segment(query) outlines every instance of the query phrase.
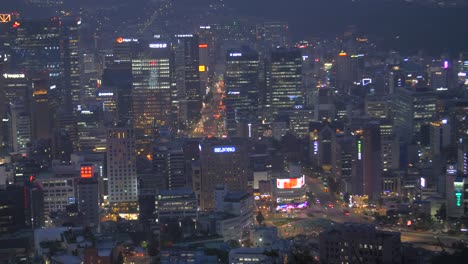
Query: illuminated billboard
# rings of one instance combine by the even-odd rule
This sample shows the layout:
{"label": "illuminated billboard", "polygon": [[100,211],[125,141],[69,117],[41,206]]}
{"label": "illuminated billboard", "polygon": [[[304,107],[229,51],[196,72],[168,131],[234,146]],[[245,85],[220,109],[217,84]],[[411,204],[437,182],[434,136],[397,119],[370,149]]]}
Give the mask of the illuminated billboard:
{"label": "illuminated billboard", "polygon": [[214,150],[215,153],[231,153],[236,151],[236,148],[233,146],[225,146],[221,147],[215,147]]}
{"label": "illuminated billboard", "polygon": [[298,178],[279,179],[276,180],[278,189],[295,189],[303,187],[305,183],[305,179],[303,175],[302,177]]}
{"label": "illuminated billboard", "polygon": [[307,207],[307,202],[303,202],[305,203],[295,204],[291,204],[277,205],[276,210],[279,211],[285,211],[289,209],[302,209]]}
{"label": "illuminated billboard", "polygon": [[199,44],[199,48],[208,48],[208,44]]}
{"label": "illuminated billboard", "polygon": [[81,178],[92,178],[93,174],[93,166],[84,165],[82,166],[81,166],[80,170]]}

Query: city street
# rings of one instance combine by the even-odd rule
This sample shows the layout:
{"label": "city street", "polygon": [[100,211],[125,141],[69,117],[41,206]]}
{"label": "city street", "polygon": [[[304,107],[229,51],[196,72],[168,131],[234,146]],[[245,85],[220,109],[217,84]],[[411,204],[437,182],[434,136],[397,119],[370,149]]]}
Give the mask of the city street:
{"label": "city street", "polygon": [[[260,209],[265,217],[265,224],[277,226],[280,235],[284,238],[290,238],[299,235],[309,235],[317,237],[320,232],[336,223],[352,222],[372,224],[374,219],[369,213],[365,214],[365,210],[357,208],[348,208],[341,200],[327,192],[320,179],[306,176],[306,182],[309,192],[313,194],[313,198],[310,202],[309,207],[305,209],[293,210],[286,212],[268,212],[267,209],[261,208]],[[378,229],[401,233],[401,241],[405,243],[412,243],[416,246],[435,251],[441,251],[443,246],[446,251],[451,251],[452,244],[463,239],[463,237],[440,234],[435,235],[431,232],[416,231],[399,228],[381,228],[377,227]]]}

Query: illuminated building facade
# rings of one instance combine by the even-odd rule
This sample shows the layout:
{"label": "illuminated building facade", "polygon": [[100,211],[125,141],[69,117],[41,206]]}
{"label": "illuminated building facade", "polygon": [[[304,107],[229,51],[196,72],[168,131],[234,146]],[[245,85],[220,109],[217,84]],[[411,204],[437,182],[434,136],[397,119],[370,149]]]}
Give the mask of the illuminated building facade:
{"label": "illuminated building facade", "polygon": [[267,66],[266,83],[267,87],[266,96],[266,110],[270,116],[270,118],[277,114],[280,110],[290,110],[304,105],[304,92],[302,88],[302,56],[299,50],[295,49],[277,49],[272,51],[270,60]]}
{"label": "illuminated building facade", "polygon": [[249,166],[248,143],[242,139],[238,138],[233,138],[229,140],[207,139],[202,142],[200,146],[201,176],[200,204],[201,210],[209,210],[214,209],[214,192],[217,186],[224,186],[227,191],[246,191],[248,178],[250,173]]}
{"label": "illuminated building facade", "polygon": [[138,192],[136,168],[135,143],[134,134],[132,128],[120,127],[108,129],[107,136],[107,165],[109,202],[110,202],[114,212],[121,213],[135,213],[137,201],[138,201]]}
{"label": "illuminated building facade", "polygon": [[259,85],[258,81],[259,73],[259,58],[257,52],[246,47],[238,50],[233,49],[227,50],[226,63],[226,70],[224,80],[225,80],[226,96],[225,102],[226,108],[226,119],[228,135],[233,136],[238,136],[237,130],[239,123],[250,124],[252,127],[252,123],[256,124],[258,120],[259,90]]}
{"label": "illuminated building facade", "polygon": [[155,138],[158,127],[171,125],[171,86],[170,57],[169,48],[152,49],[148,54],[140,54],[137,58],[132,60],[132,72],[133,80],[131,97],[132,101],[133,126],[134,126],[137,143],[139,148],[145,145]]}
{"label": "illuminated building facade", "polygon": [[378,123],[367,122],[365,125],[354,131],[355,143],[354,148],[355,146],[352,180],[352,193],[358,195],[366,195],[370,197],[370,199],[378,199],[380,196],[382,186],[381,182],[382,170],[381,147],[381,142],[380,131]]}
{"label": "illuminated building facade", "polygon": [[42,71],[48,72],[51,87],[56,87],[59,97],[57,100],[69,111],[76,109],[81,100],[81,90],[79,63],[79,28],[82,21],[76,18],[67,18],[61,19],[54,17],[49,19],[33,20],[29,20],[21,21],[20,25],[16,27],[16,34],[14,46],[15,56],[20,62],[20,68],[27,74],[35,74]]}
{"label": "illuminated building facade", "polygon": [[178,122],[189,127],[197,123],[200,118],[200,112],[202,105],[202,97],[200,84],[199,41],[198,35],[188,34],[175,35],[174,48],[174,69],[178,106]]}
{"label": "illuminated building facade", "polygon": [[276,211],[286,211],[289,209],[299,209],[306,208],[307,206],[305,180],[304,176],[295,178],[287,177],[280,177],[275,180],[275,187],[273,190],[273,197],[276,202]]}
{"label": "illuminated building facade", "polygon": [[21,153],[22,154],[27,153],[27,145],[31,140],[31,124],[30,115],[26,109],[25,105],[21,101],[16,103],[11,103],[10,106],[11,132],[12,150],[17,153]]}
{"label": "illuminated building facade", "polygon": [[395,110],[395,115],[394,124],[397,132],[406,143],[413,139],[420,140],[420,136],[421,125],[427,124],[437,119],[436,112],[436,97],[434,93],[428,89],[422,88],[417,89],[411,88],[402,88],[397,91],[393,102],[393,106]]}

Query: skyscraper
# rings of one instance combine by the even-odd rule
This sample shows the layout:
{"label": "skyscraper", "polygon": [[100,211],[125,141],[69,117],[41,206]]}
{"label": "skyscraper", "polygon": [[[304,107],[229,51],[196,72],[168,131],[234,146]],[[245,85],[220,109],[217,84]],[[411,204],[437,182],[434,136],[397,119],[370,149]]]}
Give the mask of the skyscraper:
{"label": "skyscraper", "polygon": [[50,108],[49,99],[48,92],[49,94],[49,82],[45,79],[33,79],[33,96],[31,110],[31,116],[32,138],[33,140],[46,139],[51,139],[53,134],[52,131],[52,113]]}
{"label": "skyscraper", "polygon": [[259,89],[258,79],[259,75],[259,58],[257,52],[246,47],[241,48],[243,49],[232,49],[228,50],[226,58],[225,89],[226,87],[226,98],[225,102],[226,108],[227,130],[229,135],[234,136],[238,135],[237,130],[239,124],[248,124],[257,123],[258,119]]}
{"label": "skyscraper", "polygon": [[107,167],[109,191],[109,201],[114,212],[123,213],[129,213],[135,211],[138,198],[138,192],[136,168],[135,145],[134,133],[131,128],[123,127],[116,127],[108,130],[107,137]]}
{"label": "skyscraper", "polygon": [[56,87],[58,92],[59,96],[56,100],[64,106],[68,111],[75,110],[81,99],[79,61],[79,51],[78,47],[79,37],[78,31],[81,21],[75,18],[68,17],[63,19],[54,17],[49,19],[31,20],[21,21],[20,25],[16,27],[16,35],[13,48],[15,52],[14,58],[18,60],[20,69],[24,71],[28,77],[40,72],[47,72],[49,77],[50,87]]}
{"label": "skyscraper", "polygon": [[302,87],[302,59],[300,51],[297,49],[286,49],[282,48],[272,51],[270,60],[267,66],[267,71],[266,82],[267,86],[266,97],[266,109],[270,118],[282,110],[290,110],[304,105],[304,93]]}
{"label": "skyscraper", "polygon": [[197,35],[189,34],[180,34],[175,36],[174,46],[175,58],[175,80],[177,93],[178,107],[178,122],[183,125],[190,127],[198,121],[200,117],[201,103],[202,97],[201,93],[199,67],[199,41]]}
{"label": "skyscraper", "polygon": [[132,74],[133,78],[132,93],[132,106],[133,122],[137,143],[139,149],[143,147],[153,139],[154,139],[158,131],[158,127],[171,125],[171,75],[169,46],[165,43],[152,43],[148,52],[139,54],[138,58],[132,59]]}

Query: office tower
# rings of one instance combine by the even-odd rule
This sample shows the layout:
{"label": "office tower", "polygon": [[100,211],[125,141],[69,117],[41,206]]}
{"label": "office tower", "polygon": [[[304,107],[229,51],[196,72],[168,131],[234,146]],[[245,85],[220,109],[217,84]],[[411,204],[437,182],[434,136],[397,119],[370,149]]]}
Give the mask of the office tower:
{"label": "office tower", "polygon": [[319,238],[319,248],[320,260],[325,263],[390,263],[402,263],[401,248],[402,247],[400,233],[383,231],[377,230],[375,226],[366,224],[352,223],[343,223],[345,224],[335,225],[327,230],[320,233]]}
{"label": "office tower", "polygon": [[30,82],[24,73],[3,73],[3,86],[1,86],[3,90],[6,102],[10,102],[21,101],[25,105],[28,110],[29,108],[30,90]]}
{"label": "office tower", "polygon": [[344,93],[349,93],[351,88],[355,82],[360,80],[360,66],[363,61],[363,56],[348,54],[342,50],[335,59],[335,63],[334,67],[336,72],[335,81],[335,88]]}
{"label": "office tower", "polygon": [[109,201],[117,213],[126,213],[135,212],[138,199],[138,193],[136,169],[135,144],[134,132],[131,128],[121,127],[108,129],[107,136],[107,168],[109,191]]}
{"label": "office tower", "polygon": [[133,38],[122,37],[118,37],[115,42],[113,42],[112,50],[113,52],[113,56],[109,57],[107,62],[111,64],[106,64],[106,67],[117,68],[123,68],[131,66],[131,60],[141,52],[143,48],[143,43],[139,39]]}
{"label": "office tower", "polygon": [[32,140],[36,140],[43,139],[45,140],[52,139],[53,135],[52,130],[52,112],[50,108],[49,99],[49,82],[45,79],[33,79],[33,93],[31,109],[31,120],[32,136]]}
{"label": "office tower", "polygon": [[54,17],[49,19],[31,20],[21,21],[20,26],[16,26],[16,36],[13,50],[15,51],[14,58],[18,60],[20,69],[24,71],[28,77],[43,71],[49,74],[49,85],[57,89],[58,97],[60,97],[55,99],[68,111],[75,110],[81,99],[81,90],[79,64],[79,51],[78,47],[79,37],[79,28],[81,21],[74,18],[65,18],[61,19]]}
{"label": "office tower", "polygon": [[380,97],[368,96],[366,97],[365,106],[365,111],[367,116],[377,119],[384,119],[389,118],[389,110],[390,112],[389,100],[385,97]]}
{"label": "office tower", "polygon": [[287,22],[281,22],[272,21],[268,22],[264,22],[262,25],[258,25],[256,31],[257,36],[257,40],[265,41],[265,46],[271,48],[281,47],[285,47],[288,42],[288,31],[289,27]]}
{"label": "office tower", "polygon": [[27,110],[25,105],[22,102],[10,103],[11,132],[12,150],[17,153],[23,154],[27,154],[27,145],[31,140],[31,122],[30,115]]}
{"label": "office tower", "polygon": [[177,93],[178,107],[178,121],[182,126],[191,127],[197,123],[200,118],[200,114],[202,103],[202,97],[200,84],[199,51],[199,41],[197,35],[187,34],[181,34],[179,35],[175,35],[174,50],[175,54],[174,62],[175,80]]}
{"label": "office tower", "polygon": [[98,110],[94,112],[87,110],[83,110],[77,114],[77,131],[78,141],[76,146],[78,151],[89,152],[104,152],[106,149],[106,130],[102,121],[100,120],[103,114],[103,113]]}
{"label": "office tower", "polygon": [[132,104],[133,124],[139,152],[144,151],[151,152],[151,149],[142,150],[148,147],[148,143],[150,142],[157,136],[158,130],[161,126],[171,126],[171,71],[169,46],[165,43],[154,43],[150,45],[149,52],[138,55],[138,58],[132,59],[132,67],[133,83],[131,96],[132,98]]}
{"label": "office tower", "polygon": [[54,159],[65,161],[70,161],[70,157],[71,153],[77,149],[78,142],[78,138],[77,123],[76,115],[70,111],[60,108],[55,115],[54,130],[53,147]]}
{"label": "office tower", "polygon": [[270,61],[268,62],[267,69],[266,83],[267,87],[266,96],[266,110],[268,114],[266,114],[270,119],[280,111],[283,110],[288,110],[303,106],[304,102],[304,93],[302,87],[302,57],[300,51],[297,49],[275,49],[271,54]]}
{"label": "office tower", "polygon": [[38,180],[41,184],[44,192],[44,215],[51,217],[55,213],[62,213],[66,211],[68,205],[75,204],[76,200],[76,180],[78,175],[76,171],[68,168],[62,171],[61,168],[56,171],[52,171],[52,173],[41,175],[39,174]]}
{"label": "office tower", "polygon": [[381,157],[381,142],[380,131],[378,123],[368,122],[353,132],[355,136],[355,153],[353,169],[353,179],[352,184],[353,194],[362,195],[367,195],[371,199],[376,199],[380,198],[381,186],[382,162]]}
{"label": "office tower", "polygon": [[395,115],[394,124],[397,132],[404,141],[408,143],[412,140],[420,141],[420,133],[421,125],[428,124],[432,121],[437,119],[436,112],[436,97],[434,92],[424,88],[401,88],[396,93],[396,95],[392,103],[395,110]]}
{"label": "office tower", "polygon": [[97,101],[102,103],[105,123],[113,123],[130,124],[133,117],[132,112],[132,86],[133,80],[131,66],[124,68],[114,68],[114,66],[104,69],[102,79],[102,86],[97,92]]}
{"label": "office tower", "polygon": [[181,144],[178,142],[159,140],[154,150],[153,155],[153,171],[156,177],[160,178],[164,185],[165,186],[160,186],[164,189],[170,190],[180,188],[184,188],[188,187],[188,178],[186,172],[186,168],[184,152]]}
{"label": "office tower", "polygon": [[20,26],[16,27],[16,33],[15,44],[13,48],[15,52],[14,56],[19,62],[19,67],[29,76],[44,70],[48,73],[50,81],[50,85],[56,85],[61,92],[62,97],[65,93],[63,79],[63,70],[64,64],[62,59],[63,51],[61,45],[60,20],[56,18],[50,18],[52,19],[30,20],[21,21]]}
{"label": "office tower", "polygon": [[201,168],[201,178],[200,207],[204,210],[209,210],[214,209],[214,192],[217,186],[223,186],[228,191],[246,191],[248,178],[250,174],[248,156],[248,144],[245,140],[238,138],[233,138],[229,140],[207,139],[200,144],[201,150],[200,154]]}
{"label": "office tower", "polygon": [[258,115],[259,93],[259,84],[258,80],[259,74],[259,58],[257,52],[247,47],[240,49],[229,49],[226,58],[226,70],[224,78],[225,83],[226,95],[225,103],[226,107],[226,119],[228,135],[233,136],[239,136],[238,129],[239,126],[257,125],[259,121]]}
{"label": "office tower", "polygon": [[72,17],[60,18],[60,28],[61,42],[63,65],[63,70],[65,90],[65,106],[68,111],[74,111],[78,109],[78,105],[82,105],[83,94],[81,84],[80,54],[79,43],[80,39],[79,30],[81,23],[81,19]]}
{"label": "office tower", "polygon": [[23,190],[23,196],[19,196],[24,198],[24,202],[25,216],[26,226],[30,227],[33,229],[40,228],[44,226],[45,217],[44,216],[44,192],[41,186],[36,182],[35,177],[31,175],[24,183]]}
{"label": "office tower", "polygon": [[80,169],[80,179],[78,179],[77,188],[77,193],[78,209],[81,215],[85,226],[90,226],[97,227],[99,224],[99,189],[97,177],[96,177],[94,172],[95,168],[94,164],[81,164]]}

